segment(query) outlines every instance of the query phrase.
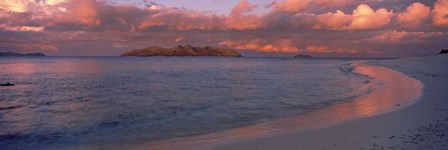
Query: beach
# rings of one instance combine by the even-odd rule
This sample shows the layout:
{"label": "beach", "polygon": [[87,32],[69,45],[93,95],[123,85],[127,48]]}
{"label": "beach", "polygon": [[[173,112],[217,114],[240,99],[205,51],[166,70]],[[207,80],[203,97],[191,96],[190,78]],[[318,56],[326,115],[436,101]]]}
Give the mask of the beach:
{"label": "beach", "polygon": [[435,56],[419,57],[387,60],[378,60],[367,62],[366,64],[384,67],[396,70],[420,81],[424,84],[422,97],[414,104],[404,109],[398,109],[402,105],[397,105],[396,111],[386,113],[343,123],[329,127],[300,132],[286,134],[277,136],[255,139],[226,145],[215,148],[220,150],[233,149],[249,149],[268,150],[281,149],[285,150],[310,149],[340,149],[342,150],[353,149],[434,149],[439,150],[448,148],[448,103],[447,99],[448,95],[448,59],[448,55],[439,55]]}
{"label": "beach", "polygon": [[[174,150],[287,149],[445,149],[447,144],[447,115],[446,88],[448,76],[447,69],[447,55],[394,59],[310,59],[230,58],[226,59],[198,58],[83,58],[20,58],[4,63],[0,67],[7,68],[12,65],[17,66],[9,73],[5,73],[3,78],[15,81],[19,85],[12,88],[2,88],[8,92],[1,93],[1,111],[4,122],[0,144],[8,149],[128,149]],[[81,92],[70,92],[81,87],[89,90]],[[84,64],[97,67],[83,68]],[[190,64],[181,67],[177,64]],[[40,69],[31,70],[29,66]],[[129,66],[141,66],[136,68],[129,68]],[[179,76],[179,70],[184,76]]]}

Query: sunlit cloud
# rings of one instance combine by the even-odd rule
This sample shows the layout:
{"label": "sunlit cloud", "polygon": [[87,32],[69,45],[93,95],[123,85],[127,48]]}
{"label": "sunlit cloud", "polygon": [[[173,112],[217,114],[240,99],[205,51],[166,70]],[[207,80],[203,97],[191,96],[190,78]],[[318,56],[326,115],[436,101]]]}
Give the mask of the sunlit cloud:
{"label": "sunlit cloud", "polygon": [[355,0],[315,0],[316,5],[321,6],[339,6],[348,4],[354,1]]}
{"label": "sunlit cloud", "polygon": [[285,52],[289,53],[300,52],[299,48],[295,47],[295,46],[294,42],[290,39],[279,39],[272,42],[262,39],[251,39],[253,40],[243,41],[233,41],[229,40],[225,41],[219,43],[220,45],[229,47],[234,49],[241,50],[250,50],[264,52]]}
{"label": "sunlit cloud", "polygon": [[433,21],[434,25],[439,26],[443,26],[448,27],[448,0],[437,0],[437,2],[435,2],[434,9],[432,11]]}
{"label": "sunlit cloud", "polygon": [[447,35],[447,33],[441,32],[415,32],[401,31],[394,30],[390,31],[384,31],[372,37],[371,39],[376,41],[389,42],[410,42],[408,41],[415,42],[422,42],[425,40],[439,39],[443,39],[444,38],[442,37]]}
{"label": "sunlit cloud", "polygon": [[[81,46],[98,44],[102,44],[103,50],[97,49],[107,54],[108,47],[117,49],[113,54],[133,48],[154,45],[169,47],[179,44],[222,46],[239,50],[245,50],[257,52],[286,53],[296,53],[307,52],[321,54],[378,54],[383,52],[385,56],[390,52],[387,47],[401,47],[406,42],[406,48],[415,49],[415,54],[421,54],[429,52],[411,45],[423,42],[428,49],[439,49],[443,40],[447,39],[448,25],[448,0],[438,0],[434,2],[363,0],[358,1],[350,0],[274,0],[261,3],[248,0],[242,0],[237,3],[225,15],[216,13],[151,3],[144,6],[137,6],[126,3],[111,3],[105,0],[7,0],[0,2],[0,44],[7,45],[0,48],[11,50],[29,50],[33,49],[52,50],[56,54],[61,53],[60,47],[71,48],[75,45]],[[369,49],[363,49],[364,45],[369,45]],[[37,46],[42,44],[51,46]],[[47,43],[58,43],[57,45]]]}
{"label": "sunlit cloud", "polygon": [[393,12],[383,8],[379,9],[375,11],[367,5],[363,4],[361,4],[354,10],[353,11],[353,19],[350,24],[349,29],[365,29],[376,28],[381,27],[388,24],[389,23],[392,16],[393,16]]}
{"label": "sunlit cloud", "polygon": [[32,4],[32,2],[28,0],[2,0],[4,1],[0,1],[0,9],[2,9],[9,12],[18,12],[16,13],[26,12],[28,9],[28,5]]}
{"label": "sunlit cloud", "polygon": [[311,1],[309,0],[279,0],[274,6],[274,7],[273,11],[276,12],[296,13],[302,12],[303,11],[309,7]]}
{"label": "sunlit cloud", "polygon": [[177,43],[184,41],[186,39],[183,37],[179,37],[174,41]]}
{"label": "sunlit cloud", "polygon": [[44,29],[44,27],[40,27],[26,26],[10,26],[0,25],[0,29],[2,29],[8,31],[22,31],[37,32],[42,32]]}
{"label": "sunlit cloud", "polygon": [[54,14],[51,21],[52,21],[52,25],[57,24],[70,24],[81,25],[92,26],[96,26],[101,24],[101,21],[98,15],[98,11],[97,4],[95,1],[91,0],[82,0],[80,1],[74,2],[70,5],[66,7],[64,7],[68,10],[57,13]]}
{"label": "sunlit cloud", "polygon": [[372,50],[365,50],[361,51],[356,49],[348,48],[341,48],[324,46],[320,45],[321,46],[311,45],[310,46],[306,46],[304,50],[309,53],[334,53],[351,54],[363,53],[368,54],[381,54],[381,52]]}
{"label": "sunlit cloud", "polygon": [[313,17],[315,21],[312,27],[314,29],[323,29],[336,30],[340,30],[347,29],[353,19],[354,18],[350,15],[346,14],[340,10],[337,10],[335,13],[329,12],[328,13],[314,16]]}
{"label": "sunlit cloud", "polygon": [[400,26],[407,27],[418,27],[426,20],[427,20],[430,14],[430,7],[424,5],[424,4],[417,2],[415,2],[409,6],[402,12],[398,14],[397,18],[397,22]]}

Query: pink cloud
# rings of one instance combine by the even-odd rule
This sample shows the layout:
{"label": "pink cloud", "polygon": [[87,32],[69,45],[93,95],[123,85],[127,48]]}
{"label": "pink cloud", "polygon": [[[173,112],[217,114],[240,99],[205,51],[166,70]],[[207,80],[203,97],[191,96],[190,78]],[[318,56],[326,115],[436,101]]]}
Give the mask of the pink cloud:
{"label": "pink cloud", "polygon": [[173,8],[162,8],[155,11],[151,11],[142,22],[138,24],[136,29],[140,30],[152,27],[159,26],[166,26],[174,30],[241,30],[256,29],[261,27],[261,16],[257,15],[247,14],[257,6],[250,3],[246,0],[242,0],[239,4],[235,6],[230,14],[226,16],[222,15],[208,14],[200,12],[190,10],[186,10]]}
{"label": "pink cloud", "polygon": [[54,45],[50,44],[34,43],[27,43],[25,44],[21,44],[19,45],[20,49],[25,50],[30,50],[35,51],[35,50],[52,51],[57,51],[58,49],[59,48]]}
{"label": "pink cloud", "polygon": [[2,9],[11,12],[15,12],[22,13],[27,11],[28,9],[28,5],[32,4],[32,2],[28,0],[3,0],[1,1],[0,2],[0,9]]}
{"label": "pink cloud", "polygon": [[337,30],[341,30],[345,29],[349,25],[353,18],[351,15],[346,14],[343,12],[339,10],[338,10],[334,13],[328,12],[328,13],[320,15],[316,15],[315,17],[316,21],[312,27],[314,29],[324,29]]}
{"label": "pink cloud", "polygon": [[425,33],[423,32],[412,32],[398,31],[394,30],[392,31],[387,31],[381,32],[381,33],[377,35],[372,38],[373,40],[386,41],[392,41],[394,42],[399,41],[408,36],[412,34],[419,34],[421,35]]}
{"label": "pink cloud", "polygon": [[310,4],[310,0],[281,0],[275,4],[273,10],[273,12],[277,12],[294,13],[298,13],[303,11],[307,9],[307,6],[308,8]]}
{"label": "pink cloud", "polygon": [[213,15],[209,15],[199,12],[188,10],[184,10],[169,8],[165,8],[159,10],[155,12],[150,12],[145,18],[142,22],[137,25],[137,29],[143,29],[157,26],[161,26],[165,25],[169,28],[173,30],[204,30],[221,29],[225,29],[224,23],[225,21],[223,16]]}
{"label": "pink cloud", "polygon": [[407,27],[417,27],[421,25],[428,17],[430,14],[430,7],[424,5],[424,4],[417,2],[415,2],[409,6],[402,12],[398,14],[397,18],[397,22],[400,26]]}
{"label": "pink cloud", "polygon": [[44,27],[40,26],[41,27],[29,26],[12,26],[0,25],[0,29],[6,30],[9,31],[21,31],[36,32],[42,32],[44,29]]}
{"label": "pink cloud", "polygon": [[348,29],[367,29],[378,28],[388,24],[390,21],[392,16],[394,15],[392,11],[388,11],[387,9],[382,8],[375,11],[367,5],[365,4],[361,4],[354,10],[352,15],[353,19]]}
{"label": "pink cloud", "polygon": [[443,38],[444,35],[447,35],[447,33],[441,32],[417,32],[401,31],[394,30],[390,31],[384,31],[372,37],[370,40],[377,41],[387,42],[391,43],[404,42],[408,42],[417,43],[421,42],[425,40],[430,40],[434,38],[438,39]]}
{"label": "pink cloud", "polygon": [[357,30],[374,29],[382,27],[390,23],[391,18],[393,17],[394,13],[383,8],[379,9],[375,11],[369,6],[365,4],[360,4],[362,5],[358,5],[356,9],[354,9],[352,14],[347,14],[340,10],[338,10],[335,12],[330,12],[323,14],[314,15],[314,14],[307,15],[312,25],[311,28],[314,29],[340,30]]}
{"label": "pink cloud", "polygon": [[356,53],[359,51],[352,49],[338,49],[332,48],[325,46],[319,46],[311,45],[306,47],[305,46],[305,51],[311,53]]}
{"label": "pink cloud", "polygon": [[232,9],[231,14],[231,15],[236,16],[242,15],[244,13],[252,11],[255,8],[259,6],[257,5],[252,4],[247,0],[241,0],[240,3],[239,3]]}
{"label": "pink cloud", "polygon": [[72,2],[66,7],[59,12],[54,14],[52,17],[53,21],[51,24],[76,24],[90,26],[96,26],[101,24],[101,20],[99,17],[97,3],[95,0],[82,0],[80,1]]}
{"label": "pink cloud", "polygon": [[[180,42],[196,45],[219,45],[241,50],[248,50],[266,52],[309,52],[323,54],[355,54],[374,53],[375,48],[383,51],[385,47],[392,45],[397,47],[404,42],[410,45],[424,41],[433,47],[441,47],[440,41],[446,42],[447,37],[446,30],[440,27],[448,26],[447,15],[447,0],[438,0],[435,4],[432,14],[432,22],[428,21],[430,9],[429,3],[368,0],[355,1],[351,0],[272,0],[268,5],[258,4],[248,0],[242,0],[233,8],[229,14],[216,14],[188,9],[157,5],[146,8],[129,5],[110,4],[103,0],[12,0],[4,1],[0,0],[0,4],[8,2],[8,5],[0,5],[0,47],[4,49],[21,47],[21,49],[57,49],[57,46],[40,46],[43,41],[54,43],[59,42],[58,46],[65,49],[71,43],[77,43],[70,46],[101,44],[105,47],[114,45],[118,49],[136,48],[151,45],[171,46],[176,45]],[[393,13],[392,8],[401,13]],[[399,4],[401,5],[387,6],[390,4]],[[367,46],[373,49],[362,49]],[[418,46],[408,46],[414,49]]]}
{"label": "pink cloud", "polygon": [[0,42],[0,49],[3,50],[23,52],[33,52],[45,51],[45,53],[48,52],[58,52],[59,48],[55,45],[50,43],[41,41],[29,42],[22,40],[9,40],[6,43]]}
{"label": "pink cloud", "polygon": [[183,37],[178,37],[177,39],[176,37],[175,43],[178,43],[184,41],[186,39]]}
{"label": "pink cloud", "polygon": [[40,3],[40,4],[47,5],[57,5],[63,3],[65,3],[70,0],[41,0]]}
{"label": "pink cloud", "polygon": [[219,45],[226,46],[234,49],[241,50],[250,50],[264,52],[284,52],[291,53],[298,52],[301,50],[295,46],[294,42],[290,39],[279,39],[272,42],[266,41],[268,40],[258,39],[252,39],[254,40],[244,41],[233,41],[229,40],[225,41],[219,43]]}
{"label": "pink cloud", "polygon": [[432,10],[433,24],[436,26],[441,26],[448,27],[448,0],[437,0],[434,5],[434,9]]}
{"label": "pink cloud", "polygon": [[339,6],[348,4],[353,2],[355,0],[315,0],[316,5],[321,6]]}
{"label": "pink cloud", "polygon": [[325,46],[308,45],[310,46],[306,46],[304,50],[306,51],[304,52],[315,53],[336,53],[353,54],[361,54],[359,53],[368,54],[379,54],[382,52],[371,50],[362,50],[350,48],[341,48]]}
{"label": "pink cloud", "polygon": [[224,18],[226,23],[224,28],[227,29],[243,30],[252,29],[256,29],[260,27],[261,25],[261,21],[260,19],[261,17],[257,15],[247,14],[248,13],[258,6],[259,5],[252,4],[247,0],[241,0],[240,3],[235,6],[232,10],[229,16],[225,17]]}

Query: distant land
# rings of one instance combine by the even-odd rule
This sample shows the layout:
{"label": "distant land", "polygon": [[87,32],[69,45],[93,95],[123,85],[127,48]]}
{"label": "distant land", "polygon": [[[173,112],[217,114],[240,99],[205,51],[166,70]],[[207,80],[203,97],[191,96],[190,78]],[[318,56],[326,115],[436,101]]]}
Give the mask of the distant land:
{"label": "distant land", "polygon": [[11,52],[0,52],[0,56],[46,56],[45,54],[41,53],[24,53],[26,54]]}
{"label": "distant land", "polygon": [[310,55],[306,55],[300,54],[293,57],[296,58],[312,58],[312,56]]}
{"label": "distant land", "polygon": [[443,49],[438,53],[441,54],[448,54],[448,49]]}
{"label": "distant land", "polygon": [[194,47],[190,45],[182,46],[180,45],[173,48],[165,48],[157,46],[148,47],[141,49],[137,49],[126,52],[121,55],[122,56],[137,56],[141,57],[158,56],[211,56],[232,57],[242,57],[242,55],[237,52],[233,50],[223,48],[204,46],[206,47]]}

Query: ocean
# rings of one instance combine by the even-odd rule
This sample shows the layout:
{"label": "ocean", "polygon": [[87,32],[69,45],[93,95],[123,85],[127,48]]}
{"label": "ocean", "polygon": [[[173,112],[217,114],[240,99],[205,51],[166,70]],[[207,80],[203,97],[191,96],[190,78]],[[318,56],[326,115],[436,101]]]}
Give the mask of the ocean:
{"label": "ocean", "polygon": [[337,104],[349,102],[372,91],[377,86],[371,82],[374,78],[352,72],[354,68],[351,62],[360,60],[346,59],[305,59],[283,58],[234,58],[212,57],[16,57],[12,58],[2,57],[0,61],[0,83],[10,82],[17,85],[10,87],[0,87],[0,147],[7,149],[61,149],[79,146],[94,146],[101,148],[101,145],[113,146],[121,143],[138,143],[199,135],[227,130],[307,113]]}

